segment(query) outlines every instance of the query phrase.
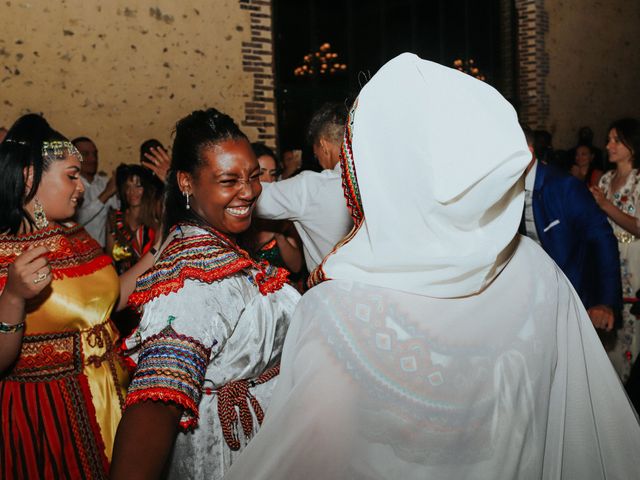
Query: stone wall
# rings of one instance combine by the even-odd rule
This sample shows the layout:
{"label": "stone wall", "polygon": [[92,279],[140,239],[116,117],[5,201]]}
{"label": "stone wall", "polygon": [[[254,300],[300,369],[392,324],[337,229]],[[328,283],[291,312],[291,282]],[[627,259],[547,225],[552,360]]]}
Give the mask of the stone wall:
{"label": "stone wall", "polygon": [[555,148],[569,148],[576,142],[576,130],[585,124],[595,131],[595,143],[603,147],[608,123],[623,116],[640,116],[640,2],[636,0],[515,0],[518,17],[519,90],[521,119],[534,128],[543,128],[553,132]]}
{"label": "stone wall", "polygon": [[163,0],[83,0],[33,1],[1,0],[0,13],[0,124],[8,127],[23,112],[42,112],[55,128],[70,137],[85,135],[94,139],[100,152],[101,168],[107,171],[122,162],[137,162],[139,143],[154,136],[170,147],[173,127],[178,119],[195,109],[215,107],[231,115],[253,140],[262,139],[272,146],[275,142],[275,107],[273,93],[273,81],[270,2],[263,0],[193,0],[182,2]]}
{"label": "stone wall", "polygon": [[554,146],[562,148],[575,142],[575,131],[582,125],[590,125],[594,130],[596,143],[603,147],[609,123],[623,116],[634,116],[640,118],[640,0],[545,0],[546,9],[550,18],[546,46],[549,56],[549,72],[547,81],[550,109],[547,126],[554,134]]}

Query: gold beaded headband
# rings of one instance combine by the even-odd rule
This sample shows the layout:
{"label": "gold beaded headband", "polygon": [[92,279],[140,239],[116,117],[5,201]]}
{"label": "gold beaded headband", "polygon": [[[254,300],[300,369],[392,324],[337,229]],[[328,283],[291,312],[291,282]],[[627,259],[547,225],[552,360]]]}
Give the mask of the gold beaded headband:
{"label": "gold beaded headband", "polygon": [[42,157],[50,161],[57,160],[61,160],[65,158],[67,154],[74,156],[81,162],[83,161],[81,154],[71,142],[67,141],[44,141],[42,147]]}

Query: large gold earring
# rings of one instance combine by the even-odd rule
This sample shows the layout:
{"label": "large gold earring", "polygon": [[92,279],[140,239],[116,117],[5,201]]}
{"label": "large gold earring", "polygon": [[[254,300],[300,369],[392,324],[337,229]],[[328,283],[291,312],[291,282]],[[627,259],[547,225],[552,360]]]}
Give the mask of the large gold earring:
{"label": "large gold earring", "polygon": [[37,229],[43,229],[48,227],[49,223],[47,219],[42,205],[36,197],[34,200],[34,206],[33,210],[34,216],[34,221]]}

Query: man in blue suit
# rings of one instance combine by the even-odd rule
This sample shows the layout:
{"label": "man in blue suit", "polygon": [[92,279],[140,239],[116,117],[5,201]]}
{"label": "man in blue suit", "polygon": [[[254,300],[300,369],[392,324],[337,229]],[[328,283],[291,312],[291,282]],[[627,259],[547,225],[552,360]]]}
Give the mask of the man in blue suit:
{"label": "man in blue suit", "polygon": [[525,127],[525,135],[532,154],[532,160],[526,171],[525,184],[525,208],[523,226],[527,236],[538,242],[569,279],[582,300],[595,327],[610,331],[613,327],[615,318],[621,307],[622,299],[618,248],[616,239],[605,215],[597,205],[585,184],[575,178],[537,161],[533,152],[533,133]]}

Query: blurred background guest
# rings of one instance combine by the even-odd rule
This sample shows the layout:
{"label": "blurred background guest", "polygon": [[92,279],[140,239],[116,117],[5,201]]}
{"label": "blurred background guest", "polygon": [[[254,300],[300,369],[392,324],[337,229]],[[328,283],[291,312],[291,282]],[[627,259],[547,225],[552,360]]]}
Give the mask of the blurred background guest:
{"label": "blurred background guest", "polygon": [[603,171],[596,167],[595,162],[595,152],[594,147],[586,144],[579,144],[574,150],[574,154],[573,163],[570,168],[570,173],[580,180],[586,183],[588,187],[597,186]]}
{"label": "blurred background guest", "polygon": [[110,211],[107,220],[106,251],[113,259],[117,270],[120,275],[132,267],[154,244],[159,233],[160,220],[156,215],[156,203],[155,186],[149,171],[138,165],[120,165],[116,171],[117,187],[121,208]]}
{"label": "blurred background guest", "polygon": [[84,195],[77,212],[76,219],[95,240],[103,247],[105,246],[106,233],[105,229],[107,216],[110,208],[119,209],[115,176],[113,173],[110,177],[98,171],[99,160],[97,147],[89,137],[77,137],[72,142],[83,157],[80,174],[84,189]]}
{"label": "blurred background guest", "polygon": [[609,160],[616,168],[607,172],[602,176],[597,187],[592,187],[591,191],[596,201],[608,217],[618,242],[623,297],[625,298],[622,327],[608,345],[609,356],[624,383],[627,379],[633,362],[637,357],[640,346],[640,322],[631,311],[632,302],[637,301],[637,293],[640,286],[640,175],[637,169],[640,149],[640,126],[638,120],[631,118],[623,118],[612,123],[609,130],[606,148]]}
{"label": "blurred background guest", "polygon": [[280,180],[284,180],[298,174],[302,166],[302,150],[298,149],[292,149],[290,150],[285,150],[282,154],[282,158],[283,168],[280,174]]}
{"label": "blurred background guest", "polygon": [[545,130],[534,130],[534,141],[533,145],[536,158],[543,163],[547,164],[553,162],[554,157],[553,152],[552,135],[549,131]]}
{"label": "blurred background guest", "polygon": [[602,149],[598,148],[594,143],[594,134],[592,129],[588,126],[583,126],[578,129],[577,136],[577,140],[576,145],[584,145],[590,147],[591,153],[593,154],[593,158],[592,163],[596,169],[603,171],[605,170],[605,165],[603,153]]}
{"label": "blurred background guest", "polygon": [[[300,240],[291,222],[283,220],[267,220],[254,218],[250,229],[241,236],[240,242],[251,254],[255,258],[268,261],[272,265],[285,268],[293,274],[299,273],[303,267],[303,258],[300,246]],[[277,180],[279,168],[277,160],[273,151],[262,143],[252,143],[252,147],[260,166],[260,181],[264,183],[271,183]],[[290,277],[294,284],[298,283],[296,278]]]}
{"label": "blurred background guest", "polygon": [[170,163],[170,159],[166,149],[158,139],[149,139],[140,144],[140,164],[152,172],[157,188],[161,190],[161,188],[164,184]]}

